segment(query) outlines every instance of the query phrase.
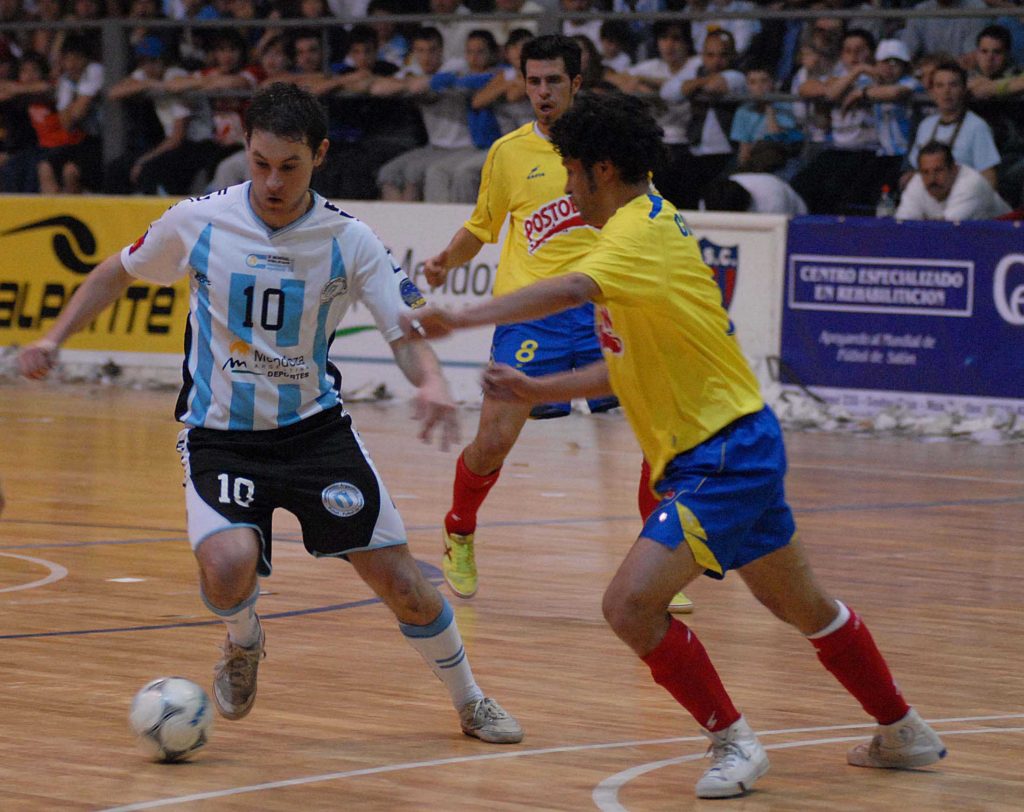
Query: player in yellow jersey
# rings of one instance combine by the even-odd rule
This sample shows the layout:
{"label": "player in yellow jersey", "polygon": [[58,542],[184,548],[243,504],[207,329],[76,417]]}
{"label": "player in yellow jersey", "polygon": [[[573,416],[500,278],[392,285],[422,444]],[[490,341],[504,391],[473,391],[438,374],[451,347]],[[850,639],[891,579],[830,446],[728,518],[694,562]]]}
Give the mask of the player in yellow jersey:
{"label": "player in yellow jersey", "polygon": [[[471,218],[458,230],[444,250],[424,263],[427,280],[433,286],[442,285],[449,271],[471,260],[485,243],[496,242],[505,221],[509,220],[508,235],[502,248],[494,290],[497,296],[564,272],[594,246],[598,232],[584,222],[571,198],[565,194],[565,171],[549,140],[550,127],[571,105],[582,83],[580,46],[569,37],[554,35],[536,38],[523,45],[520,64],[536,119],[493,143],[483,168],[477,203]],[[443,535],[445,551],[442,567],[445,579],[455,594],[466,599],[476,594],[478,582],[473,546],[478,510],[499,477],[501,467],[532,411],[527,405],[499,401],[485,394],[477,434],[460,456],[456,466],[452,506],[444,520]],[[545,318],[497,327],[492,344],[491,359],[514,367],[533,377],[587,365],[601,357],[594,333],[593,305],[586,304]],[[570,413],[570,403],[566,401],[544,404],[533,410],[533,416],[552,417]],[[591,412],[603,411],[618,405],[614,396],[589,399]],[[673,611],[690,612],[693,604],[682,594],[673,601]],[[641,497],[641,513],[646,517],[644,501]]]}
{"label": "player in yellow jersey", "polygon": [[456,313],[432,306],[416,312],[421,334],[434,338],[459,328],[531,318],[593,300],[599,309],[598,329],[604,360],[580,370],[531,379],[505,365],[486,371],[483,384],[490,397],[526,404],[616,392],[648,461],[661,500],[605,591],[602,610],[612,629],[646,662],[654,678],[698,721],[711,741],[712,764],[695,785],[698,797],[715,798],[744,794],[769,768],[767,754],[749,725],[735,707],[695,632],[665,612],[672,594],[703,573],[719,579],[734,568],[760,602],[807,637],[823,664],[878,723],[871,741],[853,746],[846,758],[852,766],[909,769],[936,763],[947,752],[938,736],[904,700],[862,619],[817,585],[784,496],[785,454],[781,430],[739,348],[710,270],[701,260],[696,240],[672,204],[649,192],[647,177],[660,148],[661,131],[639,100],[621,95],[580,99],[552,128],[552,139],[567,168],[567,189],[585,220],[602,229],[598,242],[568,273]]}

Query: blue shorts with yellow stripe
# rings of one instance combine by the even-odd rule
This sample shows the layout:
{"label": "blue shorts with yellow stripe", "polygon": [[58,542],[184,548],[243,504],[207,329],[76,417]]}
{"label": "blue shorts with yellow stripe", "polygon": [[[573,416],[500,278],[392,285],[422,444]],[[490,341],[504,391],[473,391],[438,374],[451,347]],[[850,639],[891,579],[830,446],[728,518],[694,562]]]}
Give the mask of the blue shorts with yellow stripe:
{"label": "blue shorts with yellow stripe", "polygon": [[784,494],[784,477],[787,465],[781,429],[773,412],[766,406],[763,410],[740,418],[701,444],[673,458],[654,488],[663,498],[645,524],[641,534],[673,550],[685,541],[707,576],[722,579],[728,570],[738,568],[787,545],[795,534],[795,523]]}
{"label": "blue shorts with yellow stripe", "polygon": [[[495,327],[490,360],[516,368],[532,378],[584,367],[602,359],[601,349],[595,332],[594,307],[592,303],[534,320]],[[546,404],[536,410],[538,417],[561,416],[570,412],[570,403]],[[618,405],[618,400],[613,397],[588,400],[591,411],[603,411]]]}

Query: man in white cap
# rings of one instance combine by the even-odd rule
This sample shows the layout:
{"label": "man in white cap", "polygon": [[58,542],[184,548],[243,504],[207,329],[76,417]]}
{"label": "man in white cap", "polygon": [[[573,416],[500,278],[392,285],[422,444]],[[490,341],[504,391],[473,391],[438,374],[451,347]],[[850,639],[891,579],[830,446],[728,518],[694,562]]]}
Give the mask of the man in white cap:
{"label": "man in white cap", "polygon": [[923,92],[923,88],[910,71],[910,57],[906,45],[898,39],[884,39],[877,44],[874,56],[875,62],[868,77],[855,85],[843,99],[842,106],[844,111],[859,105],[869,108],[874,121],[877,141],[876,160],[873,173],[879,191],[884,184],[891,189],[897,188],[902,164],[910,146],[913,129],[913,111],[910,98],[917,92]]}

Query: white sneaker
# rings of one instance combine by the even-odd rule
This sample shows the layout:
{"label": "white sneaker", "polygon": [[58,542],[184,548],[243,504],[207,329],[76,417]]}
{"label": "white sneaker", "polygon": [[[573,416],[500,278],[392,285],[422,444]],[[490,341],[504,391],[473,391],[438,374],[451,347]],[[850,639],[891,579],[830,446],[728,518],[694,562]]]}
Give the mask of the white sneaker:
{"label": "white sneaker", "polygon": [[225,641],[222,659],[215,665],[214,694],[215,704],[221,715],[230,720],[237,720],[248,714],[254,704],[257,687],[257,676],[259,663],[265,656],[265,635],[261,625],[259,640],[253,646],[246,648],[233,643],[228,635]]}
{"label": "white sneaker", "polygon": [[711,741],[709,752],[712,759],[712,765],[696,784],[696,795],[700,798],[725,798],[741,795],[750,790],[757,779],[768,771],[769,765],[767,754],[743,716],[726,729],[716,732],[703,731]]}
{"label": "white sneaker", "polygon": [[860,743],[848,751],[847,762],[852,766],[894,769],[912,769],[930,765],[945,757],[947,752],[942,740],[929,725],[921,719],[916,710],[912,709],[900,720],[890,725],[878,725],[871,742]]}
{"label": "white sneaker", "polygon": [[467,703],[460,711],[460,721],[462,730],[465,735],[477,738],[489,743],[519,743],[523,738],[523,731],[517,720],[504,710],[495,700],[486,697]]}

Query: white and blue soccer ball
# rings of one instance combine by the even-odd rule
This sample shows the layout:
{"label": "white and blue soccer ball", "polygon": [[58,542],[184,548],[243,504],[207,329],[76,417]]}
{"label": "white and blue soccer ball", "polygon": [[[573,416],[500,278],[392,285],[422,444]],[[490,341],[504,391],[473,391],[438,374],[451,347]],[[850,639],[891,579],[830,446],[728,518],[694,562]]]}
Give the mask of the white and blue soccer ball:
{"label": "white and blue soccer ball", "polygon": [[145,750],[156,760],[167,762],[179,761],[187,758],[206,744],[212,723],[212,708],[208,695],[199,685],[181,677],[160,677],[146,684],[134,697],[129,714],[130,726],[137,735]]}

